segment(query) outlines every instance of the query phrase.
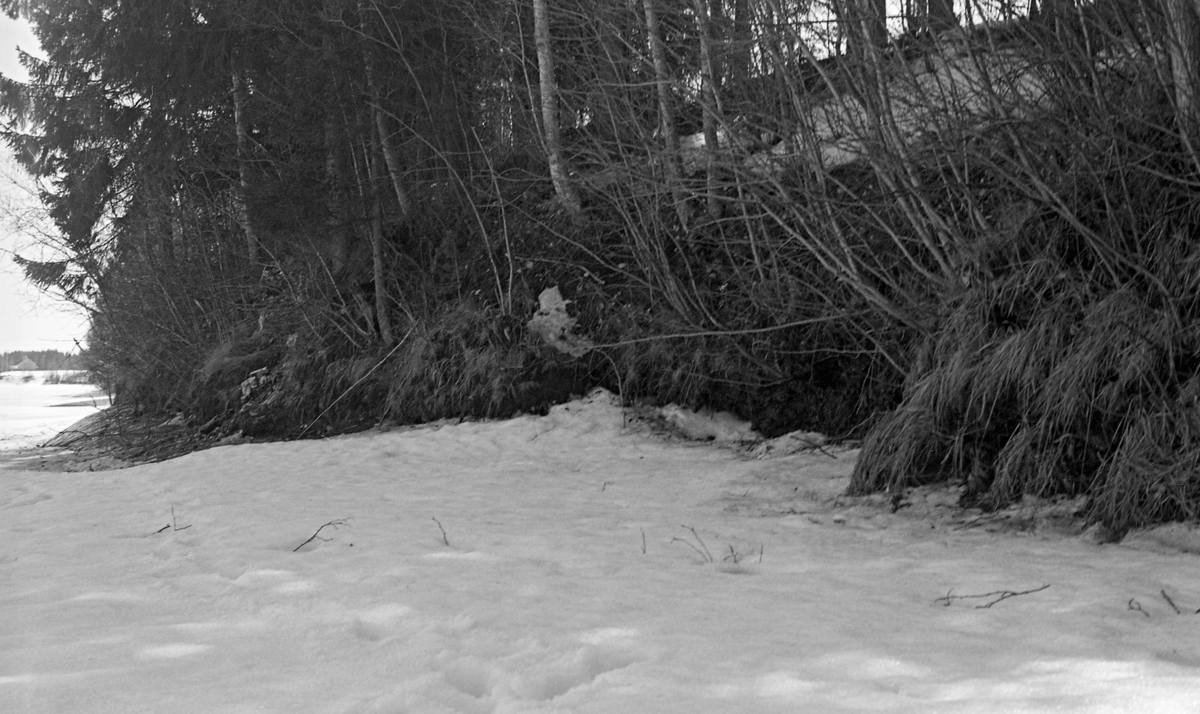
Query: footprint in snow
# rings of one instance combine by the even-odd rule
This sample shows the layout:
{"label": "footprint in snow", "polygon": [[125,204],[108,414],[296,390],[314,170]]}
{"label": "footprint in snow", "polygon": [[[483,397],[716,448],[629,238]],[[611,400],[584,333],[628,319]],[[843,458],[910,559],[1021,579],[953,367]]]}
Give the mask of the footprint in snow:
{"label": "footprint in snow", "polygon": [[399,624],[412,615],[414,611],[411,607],[398,603],[388,603],[360,613],[355,617],[352,627],[354,634],[361,639],[374,642],[379,641],[396,631]]}
{"label": "footprint in snow", "polygon": [[146,647],[137,654],[140,659],[176,659],[201,653],[211,649],[209,646],[192,643],[172,643],[168,644]]}
{"label": "footprint in snow", "polygon": [[605,628],[583,634],[578,644],[565,647],[551,647],[534,642],[506,655],[487,657],[472,655],[461,657],[445,666],[442,673],[443,681],[451,690],[478,700],[493,700],[516,699],[526,701],[550,701],[577,688],[591,684],[601,675],[630,666],[641,659],[633,642],[637,631],[625,628]]}

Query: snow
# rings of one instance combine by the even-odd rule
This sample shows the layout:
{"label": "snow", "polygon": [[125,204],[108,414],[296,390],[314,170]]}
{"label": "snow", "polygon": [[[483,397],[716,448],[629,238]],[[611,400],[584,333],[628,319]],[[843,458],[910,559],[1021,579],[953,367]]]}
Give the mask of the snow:
{"label": "snow", "polygon": [[67,375],[71,372],[35,371],[0,372],[0,425],[4,426],[0,434],[0,450],[25,448],[41,444],[81,419],[107,406],[107,399],[95,386],[75,384],[44,384],[49,375]]}
{"label": "snow", "polygon": [[930,490],[911,494],[911,504],[893,513],[881,502],[842,497],[856,453],[830,446],[767,459],[649,432],[602,391],[538,417],[421,427],[314,441],[226,446],[158,464],[94,473],[0,472],[0,712],[236,713],[569,712],[1192,712],[1200,704],[1200,572],[1194,556],[1168,547],[1151,550],[1094,545],[1048,526],[990,531],[963,521]]}

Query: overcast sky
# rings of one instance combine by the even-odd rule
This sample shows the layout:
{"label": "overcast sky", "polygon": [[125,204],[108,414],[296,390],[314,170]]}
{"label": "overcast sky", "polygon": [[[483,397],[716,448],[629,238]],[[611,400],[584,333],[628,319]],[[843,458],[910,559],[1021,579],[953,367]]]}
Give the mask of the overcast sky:
{"label": "overcast sky", "polygon": [[[65,352],[75,351],[75,341],[82,343],[87,330],[86,318],[78,309],[61,303],[49,296],[42,294],[24,280],[21,270],[12,262],[12,251],[30,257],[36,256],[30,236],[21,234],[4,225],[7,221],[0,220],[0,353],[27,350],[56,349]],[[32,54],[38,54],[37,41],[26,25],[0,14],[0,71],[4,76],[22,80],[27,77],[17,58],[17,47]],[[11,193],[9,182],[0,178],[0,191]],[[4,171],[8,171],[7,147],[2,145]]]}

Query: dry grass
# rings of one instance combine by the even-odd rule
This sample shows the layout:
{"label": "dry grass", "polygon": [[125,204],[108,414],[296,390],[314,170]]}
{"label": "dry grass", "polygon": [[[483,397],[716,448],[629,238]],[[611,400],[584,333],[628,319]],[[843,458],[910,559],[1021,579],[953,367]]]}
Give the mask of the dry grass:
{"label": "dry grass", "polygon": [[[1195,321],[1200,295],[1194,277],[1200,250],[1184,233],[1159,230],[1147,246],[1142,269],[1130,272],[1124,283],[1114,286],[1056,255],[1052,244],[1035,264],[1019,265],[997,285],[980,286],[964,295],[932,339],[908,386],[902,406],[884,418],[867,439],[852,482],[852,491],[897,490],[938,479],[965,481],[964,500],[990,508],[1004,507],[1023,496],[1091,495],[1089,517],[1119,531],[1154,521],[1194,517],[1200,507],[1200,488],[1195,469],[1200,453],[1200,419],[1196,412],[1200,386],[1200,331]],[[1026,298],[1016,315],[1011,297],[1018,285]]]}

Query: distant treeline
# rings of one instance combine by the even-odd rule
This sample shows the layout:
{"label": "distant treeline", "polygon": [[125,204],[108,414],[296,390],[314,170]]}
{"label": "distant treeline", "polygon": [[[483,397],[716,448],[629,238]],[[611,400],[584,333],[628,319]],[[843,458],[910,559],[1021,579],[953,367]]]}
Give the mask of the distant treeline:
{"label": "distant treeline", "polygon": [[42,350],[40,351],[31,351],[0,353],[0,371],[8,371],[13,369],[25,359],[29,359],[36,363],[38,369],[45,370],[79,370],[86,369],[83,356],[79,354],[65,354],[56,350]]}

